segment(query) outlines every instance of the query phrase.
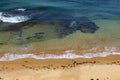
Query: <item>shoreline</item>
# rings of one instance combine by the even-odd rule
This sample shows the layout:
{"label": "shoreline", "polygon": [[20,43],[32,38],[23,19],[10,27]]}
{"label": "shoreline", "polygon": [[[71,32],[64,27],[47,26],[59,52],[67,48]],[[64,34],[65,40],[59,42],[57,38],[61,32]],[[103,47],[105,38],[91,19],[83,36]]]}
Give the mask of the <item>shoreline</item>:
{"label": "shoreline", "polygon": [[76,52],[78,51],[72,50],[67,50],[63,52],[58,54],[56,53],[51,53],[53,54],[49,53],[50,54],[43,52],[39,53],[35,54],[37,53],[33,53],[25,52],[27,53],[22,53],[23,51],[20,53],[14,53],[14,51],[11,53],[9,53],[1,54],[0,59],[0,61],[11,61],[19,59],[27,58],[31,58],[40,60],[51,59],[72,59],[83,58],[87,59],[88,57],[88,59],[93,58],[100,57],[104,58],[108,56],[113,56],[118,55],[119,56],[120,55],[120,51],[117,51],[119,50],[115,48],[117,47],[105,47],[103,50],[105,51],[100,50],[102,49],[93,48],[89,50],[86,50],[86,54],[83,50],[83,54],[82,51],[78,53]]}
{"label": "shoreline", "polygon": [[[119,58],[120,56],[116,55],[112,56],[103,57],[89,58],[83,58],[69,59],[45,59],[41,60],[43,59],[40,60],[31,58],[27,58],[19,59],[11,61],[0,61],[0,65],[1,63],[0,67],[7,65],[10,66],[16,66],[17,68],[17,65],[19,69],[20,65],[22,67],[28,67],[26,66],[24,65],[27,64],[31,66],[37,67],[38,66],[40,67],[41,65],[41,69],[43,68],[44,70],[44,67],[49,70],[50,69],[57,66],[56,70],[57,69],[61,69],[61,68],[65,69],[69,68],[68,69],[79,66],[84,65],[120,65],[120,58]],[[29,66],[28,69],[31,69]],[[21,64],[16,64],[19,63]],[[61,66],[62,65],[64,66]]]}
{"label": "shoreline", "polygon": [[100,57],[88,59],[81,58],[75,59],[53,59],[39,60],[27,58],[25,59],[20,59],[12,61],[0,61],[0,76],[1,80],[67,80],[65,79],[74,80],[103,80],[101,79],[110,80],[118,80],[120,79],[119,75],[120,71],[120,56],[110,56],[102,58]]}

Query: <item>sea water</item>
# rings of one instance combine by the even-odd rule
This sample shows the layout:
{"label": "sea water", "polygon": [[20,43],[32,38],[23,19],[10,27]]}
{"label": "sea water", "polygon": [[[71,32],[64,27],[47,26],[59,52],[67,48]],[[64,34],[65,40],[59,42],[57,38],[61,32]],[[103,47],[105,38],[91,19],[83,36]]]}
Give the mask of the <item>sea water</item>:
{"label": "sea water", "polygon": [[[16,50],[12,48],[14,47],[9,47],[10,50],[2,57],[1,56],[0,60],[12,60],[20,58],[34,58],[38,59],[55,58],[80,58],[105,57],[109,55],[119,55],[120,53],[120,4],[120,0],[71,0],[22,0],[0,0],[0,21],[7,23],[11,23],[14,24],[23,22],[28,21],[38,22],[44,20],[52,20],[57,17],[59,18],[57,19],[70,19],[72,18],[68,16],[77,17],[84,17],[82,16],[88,17],[91,21],[95,22],[98,27],[99,25],[99,29],[94,33],[93,34],[89,33],[84,33],[80,31],[77,31],[71,34],[66,36],[63,38],[56,38],[50,39],[46,38],[49,40],[43,41],[32,42],[26,47],[22,47],[27,44],[22,43],[22,46]],[[34,53],[25,50],[30,50],[33,49],[40,51],[60,51],[64,51],[64,52],[58,55],[55,54],[57,53],[50,54],[52,53],[47,53],[38,55],[34,55],[35,51]],[[22,52],[26,51],[26,53],[17,54],[14,52],[18,50],[19,49],[24,51]],[[56,34],[48,24],[47,27],[51,32],[52,30],[52,35]],[[29,34],[30,31],[36,31],[37,28],[33,28],[29,30],[25,33]],[[1,30],[0,35],[0,41],[4,38],[3,33]],[[4,35],[8,36],[9,32],[4,32]],[[63,16],[59,16],[59,14],[63,14]],[[48,15],[52,15],[52,17],[48,17]],[[66,51],[70,51],[71,52],[66,52]],[[1,48],[1,50],[3,49],[5,48]]]}

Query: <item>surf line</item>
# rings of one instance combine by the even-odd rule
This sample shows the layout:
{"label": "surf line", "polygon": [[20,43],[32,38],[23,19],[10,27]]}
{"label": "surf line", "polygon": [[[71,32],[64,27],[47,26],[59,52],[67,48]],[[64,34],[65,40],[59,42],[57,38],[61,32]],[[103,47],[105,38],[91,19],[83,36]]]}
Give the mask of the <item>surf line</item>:
{"label": "surf line", "polygon": [[41,59],[68,59],[83,58],[87,58],[102,57],[106,57],[112,55],[120,55],[120,52],[115,51],[113,50],[114,51],[110,50],[112,51],[107,51],[96,53],[92,53],[78,54],[73,53],[73,51],[72,50],[68,50],[63,53],[65,54],[58,54],[60,55],[54,54],[42,54],[38,55],[32,54],[18,54],[8,53],[4,54],[1,58],[0,56],[0,61],[10,61],[18,59],[26,58]]}

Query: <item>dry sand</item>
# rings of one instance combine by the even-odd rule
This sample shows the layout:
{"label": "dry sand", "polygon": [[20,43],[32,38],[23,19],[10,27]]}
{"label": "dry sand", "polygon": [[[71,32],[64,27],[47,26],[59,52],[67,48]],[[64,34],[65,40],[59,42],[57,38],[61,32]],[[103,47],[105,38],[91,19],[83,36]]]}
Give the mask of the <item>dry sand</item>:
{"label": "dry sand", "polygon": [[12,61],[1,61],[0,64],[0,80],[120,80],[120,56],[108,56],[110,57],[101,58],[83,59],[49,59],[44,60],[26,59],[20,59]]}

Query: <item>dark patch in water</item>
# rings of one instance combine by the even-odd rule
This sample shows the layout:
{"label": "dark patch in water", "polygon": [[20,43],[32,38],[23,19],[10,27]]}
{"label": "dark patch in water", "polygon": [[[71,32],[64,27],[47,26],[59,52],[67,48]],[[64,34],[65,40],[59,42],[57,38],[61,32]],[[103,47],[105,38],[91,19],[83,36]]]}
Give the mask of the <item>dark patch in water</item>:
{"label": "dark patch in water", "polygon": [[86,17],[82,17],[80,18],[75,22],[77,22],[77,26],[75,28],[81,31],[81,32],[88,33],[96,33],[94,32],[100,28],[95,24],[95,23],[91,21]]}
{"label": "dark patch in water", "polygon": [[14,23],[16,24],[12,23],[1,23],[0,27],[0,31],[17,31],[21,30],[24,26],[32,24],[33,23],[26,22],[22,22],[20,23]]}
{"label": "dark patch in water", "polygon": [[63,37],[67,35],[72,34],[75,30],[74,29],[70,27],[70,24],[71,20],[62,20],[57,23],[59,24],[56,29],[57,34],[59,37]]}
{"label": "dark patch in water", "polygon": [[[56,33],[56,35],[57,37],[62,38],[77,31],[78,30],[79,30],[84,33],[96,33],[94,32],[100,28],[93,22],[86,17],[72,17],[72,16],[60,13],[53,13],[55,14],[46,15],[38,20],[36,21],[29,21],[18,23],[6,23],[0,22],[1,26],[0,24],[0,31],[11,31],[16,32],[14,31],[19,32],[19,31],[21,32],[20,37],[19,34],[17,35],[21,38],[19,38],[19,43],[21,39],[21,41],[24,39],[28,41],[28,42],[31,41],[43,41],[45,37],[46,38],[47,38],[48,41],[48,38],[47,37],[51,37],[55,36]],[[37,26],[40,28],[37,28],[41,31],[31,32],[31,33],[35,35],[31,35],[24,38],[23,36],[22,38],[23,33],[22,30],[33,27],[35,26]],[[54,35],[52,35],[52,32],[46,32],[46,29],[52,29],[45,26],[49,26],[49,25],[53,25],[52,31],[56,32],[55,33]],[[41,27],[42,24],[46,24],[45,25],[44,27]],[[48,35],[49,35],[49,34],[53,36],[45,36]],[[42,30],[45,30],[45,32],[43,31]]]}
{"label": "dark patch in water", "polygon": [[95,23],[91,21],[86,17],[81,17],[77,18],[69,20],[63,20],[59,21],[58,25],[59,24],[60,25],[56,27],[58,27],[56,30],[57,33],[58,31],[58,36],[61,37],[71,34],[76,31],[79,30],[84,33],[96,33],[94,32],[100,28],[95,24]]}

